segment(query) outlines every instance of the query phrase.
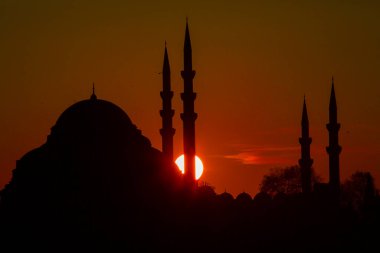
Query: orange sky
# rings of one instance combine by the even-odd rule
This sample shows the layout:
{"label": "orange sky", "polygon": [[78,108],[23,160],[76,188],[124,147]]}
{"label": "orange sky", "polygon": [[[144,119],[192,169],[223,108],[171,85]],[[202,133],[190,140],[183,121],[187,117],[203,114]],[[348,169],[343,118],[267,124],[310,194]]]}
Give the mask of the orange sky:
{"label": "orange sky", "polygon": [[299,158],[299,137],[303,95],[306,94],[310,124],[310,130],[313,141],[311,149],[315,170],[327,181],[328,162],[325,147],[328,142],[326,128],[331,76],[334,75],[338,107],[338,119],[342,125],[339,138],[343,149],[341,156],[342,180],[357,170],[369,170],[376,178],[378,187],[380,180],[380,42],[380,3],[373,1],[279,1],[195,1],[184,3],[177,1],[85,1],[1,0],[0,8],[0,188],[10,179],[16,160],[28,151],[44,143],[49,132],[58,117],[68,106],[90,96],[92,82],[95,82],[98,97],[115,103],[125,110],[132,120],[152,142],[153,146],[161,148],[161,140],[158,130],[161,126],[161,119],[158,112],[161,108],[160,91],[164,41],[168,43],[174,93],[173,104],[175,111],[174,126],[177,130],[175,137],[175,154],[180,154],[182,147],[182,123],[179,118],[182,106],[179,94],[183,87],[181,77],[185,16],[189,17],[193,54],[193,65],[197,73],[194,82],[194,89],[198,93],[195,109],[199,116],[196,122],[197,152],[205,164],[203,180],[216,187],[217,192],[228,191],[234,194],[245,191],[255,195],[262,177],[270,168],[296,164]]}

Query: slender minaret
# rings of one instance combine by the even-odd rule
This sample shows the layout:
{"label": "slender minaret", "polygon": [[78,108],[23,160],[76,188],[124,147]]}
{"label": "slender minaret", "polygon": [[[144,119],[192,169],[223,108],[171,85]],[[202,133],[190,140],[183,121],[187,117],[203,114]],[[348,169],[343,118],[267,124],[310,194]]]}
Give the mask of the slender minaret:
{"label": "slender minaret", "polygon": [[170,65],[169,62],[166,44],[165,41],[165,47],[163,67],[162,73],[163,81],[163,89],[160,93],[162,100],[162,110],[160,110],[160,114],[162,118],[162,128],[160,129],[160,133],[162,137],[162,150],[164,154],[168,159],[168,160],[173,161],[173,137],[175,133],[175,129],[172,126],[172,119],[174,115],[174,110],[172,109],[172,105],[171,101],[173,96],[173,91],[171,91]]}
{"label": "slender minaret", "polygon": [[184,157],[184,173],[185,179],[191,188],[196,188],[195,169],[195,156],[196,152],[195,145],[195,120],[197,119],[197,115],[194,111],[194,101],[196,98],[196,93],[193,92],[193,79],[195,75],[195,72],[192,68],[192,53],[188,22],[186,22],[186,27],[184,47],[184,70],[180,72],[184,82],[184,92],[180,94],[183,102],[183,113],[181,113],[181,118],[183,122],[183,135]]}
{"label": "slender minaret", "polygon": [[311,191],[311,167],[313,163],[313,160],[311,159],[310,152],[310,145],[313,139],[309,137],[309,124],[307,110],[305,97],[304,99],[301,124],[302,128],[302,134],[300,139],[299,137],[299,142],[301,145],[301,160],[300,158],[299,163],[301,170],[301,178],[302,192],[305,194],[309,194]]}
{"label": "slender minaret", "polygon": [[341,146],[339,146],[338,137],[338,132],[340,128],[340,125],[337,120],[337,107],[335,95],[334,84],[334,80],[332,77],[332,84],[330,100],[329,109],[329,122],[326,126],[329,132],[329,146],[325,149],[329,155],[329,184],[333,192],[338,194],[340,189],[340,178],[339,159],[339,155],[341,151]]}

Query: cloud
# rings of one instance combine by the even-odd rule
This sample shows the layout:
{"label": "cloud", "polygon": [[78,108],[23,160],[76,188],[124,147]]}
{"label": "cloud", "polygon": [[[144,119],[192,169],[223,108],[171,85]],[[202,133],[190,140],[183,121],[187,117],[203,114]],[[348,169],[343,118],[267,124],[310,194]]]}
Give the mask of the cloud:
{"label": "cloud", "polygon": [[247,165],[252,164],[257,164],[259,157],[252,154],[253,153],[247,152],[243,152],[233,155],[228,155],[224,156],[225,158],[238,160],[242,163]]}
{"label": "cloud", "polygon": [[290,147],[270,146],[255,146],[253,147],[248,147],[234,154],[224,155],[224,158],[237,160],[238,161],[245,165],[275,165],[279,166],[284,165],[290,165],[294,164],[298,162],[297,156],[299,152],[299,146]]}

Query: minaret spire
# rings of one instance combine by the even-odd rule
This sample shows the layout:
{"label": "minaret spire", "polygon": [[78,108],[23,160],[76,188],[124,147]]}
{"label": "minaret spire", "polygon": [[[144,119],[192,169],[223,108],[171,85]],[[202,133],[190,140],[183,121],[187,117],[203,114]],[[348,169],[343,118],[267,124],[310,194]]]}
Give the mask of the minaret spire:
{"label": "minaret spire", "polygon": [[329,118],[330,122],[338,123],[337,122],[337,106],[335,93],[334,84],[334,79],[332,76],[332,83],[330,99],[329,108]]}
{"label": "minaret spire", "polygon": [[329,132],[329,146],[325,148],[329,156],[329,183],[331,188],[334,193],[339,194],[340,186],[340,171],[339,156],[341,152],[341,147],[338,140],[338,133],[340,128],[340,124],[338,123],[337,116],[337,106],[335,94],[334,84],[334,80],[332,77],[332,82],[330,99],[329,108],[329,122],[326,126]]}
{"label": "minaret spire", "polygon": [[305,194],[309,194],[311,191],[311,167],[313,163],[313,159],[311,159],[310,152],[310,145],[313,139],[309,137],[309,123],[307,111],[306,100],[304,96],[304,98],[304,99],[301,124],[302,130],[302,135],[300,139],[299,137],[299,142],[301,145],[301,160],[300,158],[299,163],[301,170],[301,176],[302,192]]}
{"label": "minaret spire", "polygon": [[184,82],[184,92],[180,94],[183,102],[183,113],[181,113],[181,118],[183,122],[183,136],[185,172],[184,173],[185,179],[191,188],[196,188],[195,169],[195,157],[196,153],[195,144],[195,120],[197,119],[197,115],[194,111],[194,101],[196,98],[196,93],[193,92],[193,79],[195,75],[195,72],[192,68],[192,52],[190,36],[188,22],[186,22],[186,26],[184,46],[184,70],[180,72]]}
{"label": "minaret spire", "polygon": [[185,33],[184,50],[184,71],[191,71],[192,69],[192,51],[190,35],[189,31],[188,22],[186,19],[186,29]]}
{"label": "minaret spire", "polygon": [[171,91],[171,86],[170,67],[167,49],[165,40],[165,46],[163,67],[162,74],[163,89],[160,93],[162,100],[162,110],[160,110],[160,114],[162,118],[162,128],[160,129],[160,133],[162,137],[162,151],[169,161],[173,161],[173,137],[175,133],[175,129],[172,126],[172,119],[174,115],[174,110],[172,109],[172,105],[171,101],[173,96],[173,91]]}
{"label": "minaret spire", "polygon": [[91,99],[93,100],[97,99],[97,96],[95,94],[95,86],[93,81],[92,92]]}

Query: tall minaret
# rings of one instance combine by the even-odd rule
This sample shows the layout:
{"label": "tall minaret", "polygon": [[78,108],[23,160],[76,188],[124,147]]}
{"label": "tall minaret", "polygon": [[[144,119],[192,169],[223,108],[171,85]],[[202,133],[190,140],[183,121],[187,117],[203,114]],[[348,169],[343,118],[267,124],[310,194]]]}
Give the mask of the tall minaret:
{"label": "tall minaret", "polygon": [[172,109],[172,105],[171,101],[173,96],[173,91],[171,91],[170,65],[169,62],[166,43],[165,41],[165,47],[163,67],[162,73],[163,81],[163,90],[159,93],[162,99],[162,103],[163,109],[159,111],[162,118],[162,128],[160,129],[160,133],[162,137],[162,150],[164,154],[168,159],[168,160],[173,161],[173,137],[175,133],[175,129],[172,126],[172,119],[174,115],[174,110]]}
{"label": "tall minaret", "polygon": [[304,99],[301,124],[302,128],[302,135],[300,139],[299,137],[299,142],[301,145],[301,160],[300,158],[299,163],[301,170],[301,178],[302,192],[305,194],[309,194],[311,191],[311,167],[313,163],[313,160],[311,159],[310,152],[310,145],[313,139],[309,137],[309,124],[307,110],[305,97]]}
{"label": "tall minaret", "polygon": [[191,188],[196,188],[195,169],[195,156],[196,152],[195,145],[195,120],[197,119],[197,115],[194,111],[194,101],[196,98],[196,93],[193,92],[193,79],[195,75],[195,72],[192,68],[192,53],[190,37],[188,25],[186,21],[186,27],[184,47],[184,70],[180,72],[184,82],[184,92],[180,94],[183,102],[183,113],[181,113],[181,118],[183,122],[183,135],[184,157],[184,173],[185,179]]}
{"label": "tall minaret", "polygon": [[337,107],[335,95],[334,84],[334,80],[332,77],[332,84],[330,100],[329,109],[329,122],[326,126],[329,132],[329,146],[325,149],[329,155],[329,183],[331,188],[334,193],[339,193],[340,187],[339,155],[341,151],[341,147],[338,142],[338,132],[340,128],[340,125],[337,120]]}

